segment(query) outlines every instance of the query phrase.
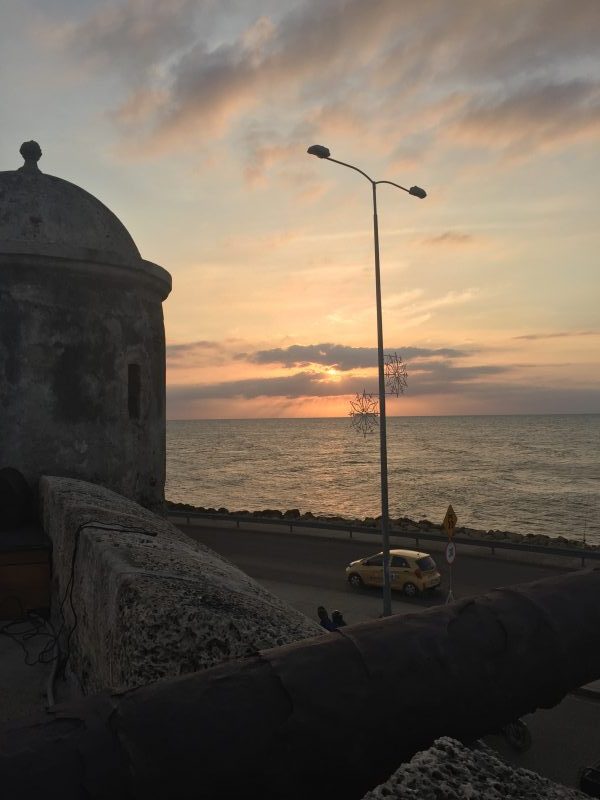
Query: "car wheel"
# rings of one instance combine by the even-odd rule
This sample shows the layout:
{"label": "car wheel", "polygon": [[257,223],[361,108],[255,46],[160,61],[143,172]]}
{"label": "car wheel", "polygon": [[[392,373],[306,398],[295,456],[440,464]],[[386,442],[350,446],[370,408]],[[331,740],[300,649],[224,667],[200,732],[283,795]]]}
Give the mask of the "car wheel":
{"label": "car wheel", "polygon": [[363,581],[359,574],[354,573],[350,575],[349,574],[348,580],[351,585],[356,588],[363,586]]}
{"label": "car wheel", "polygon": [[416,597],[419,592],[418,587],[414,583],[408,582],[403,585],[403,592],[405,596],[410,597]]}

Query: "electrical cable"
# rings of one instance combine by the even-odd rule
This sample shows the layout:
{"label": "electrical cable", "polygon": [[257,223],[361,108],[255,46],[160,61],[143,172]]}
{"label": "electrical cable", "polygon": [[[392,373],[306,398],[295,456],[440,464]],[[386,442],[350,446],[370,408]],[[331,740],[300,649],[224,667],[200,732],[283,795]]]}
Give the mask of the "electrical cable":
{"label": "electrical cable", "polygon": [[74,622],[67,635],[65,652],[61,661],[61,670],[65,669],[70,657],[70,644],[72,636],[78,624],[78,619],[73,602],[73,596],[75,568],[81,531],[87,528],[109,532],[126,533],[137,533],[155,537],[157,533],[138,526],[128,526],[117,523],[109,525],[103,522],[91,520],[78,526],[74,534],[75,542],[72,554],[70,576],[59,609],[62,622],[56,637],[58,643],[63,630],[66,626],[66,621],[63,609],[68,595],[71,612]]}
{"label": "electrical cable", "polygon": [[[109,525],[103,522],[92,520],[78,525],[74,535],[75,542],[72,553],[70,575],[58,611],[62,621],[57,632],[50,620],[46,620],[39,614],[33,611],[25,612],[21,601],[17,596],[4,599],[14,599],[20,608],[20,616],[11,620],[0,627],[0,633],[15,642],[24,651],[24,663],[28,666],[53,663],[53,668],[47,684],[47,697],[49,706],[54,705],[54,684],[59,668],[64,670],[70,657],[70,642],[78,623],[78,618],[73,602],[75,568],[81,531],[87,528],[109,532],[126,533],[137,533],[155,537],[157,533],[138,526],[129,526],[116,523]],[[74,623],[68,630],[65,652],[61,659],[60,638],[67,625],[64,609],[68,597]],[[25,644],[38,635],[48,639],[35,658]]]}
{"label": "electrical cable", "polygon": [[[53,659],[51,653],[54,647],[54,642],[56,638],[56,633],[50,621],[45,619],[41,615],[34,611],[25,612],[19,597],[14,597],[21,610],[20,616],[6,623],[0,627],[0,633],[13,641],[24,651],[24,661],[27,666],[50,663]],[[34,658],[27,643],[31,640],[40,636],[49,639]]]}

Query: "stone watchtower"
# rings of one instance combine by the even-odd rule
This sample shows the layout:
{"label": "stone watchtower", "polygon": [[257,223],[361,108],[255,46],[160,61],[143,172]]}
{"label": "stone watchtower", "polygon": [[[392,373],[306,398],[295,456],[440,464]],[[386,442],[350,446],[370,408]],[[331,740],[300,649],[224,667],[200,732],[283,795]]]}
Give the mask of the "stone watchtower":
{"label": "stone watchtower", "polygon": [[18,170],[0,172],[0,467],[12,467],[22,472],[33,488],[41,474],[73,477],[104,485],[152,509],[160,509],[164,500],[165,460],[165,350],[162,302],[171,290],[171,276],[163,268],[142,259],[134,241],[118,218],[92,195],[68,181],[41,173],[37,164],[42,150],[34,141],[23,143],[20,151],[26,163]]}

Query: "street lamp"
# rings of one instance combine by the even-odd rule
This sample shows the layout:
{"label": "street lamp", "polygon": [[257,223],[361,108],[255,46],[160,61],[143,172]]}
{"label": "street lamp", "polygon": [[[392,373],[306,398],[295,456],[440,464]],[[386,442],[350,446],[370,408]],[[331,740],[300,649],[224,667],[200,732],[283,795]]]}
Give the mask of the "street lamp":
{"label": "street lamp", "polygon": [[331,158],[330,151],[327,147],[320,145],[312,145],[306,152],[321,159],[325,159],[357,171],[369,181],[372,187],[373,210],[376,295],[378,354],[380,433],[381,515],[381,524],[383,551],[383,616],[391,616],[390,550],[389,531],[388,483],[385,391],[385,384],[382,317],[380,271],[379,242],[376,188],[378,184],[389,184],[421,199],[426,198],[426,192],[418,186],[413,186],[408,189],[394,182],[385,180],[375,181],[362,170],[350,164]]}

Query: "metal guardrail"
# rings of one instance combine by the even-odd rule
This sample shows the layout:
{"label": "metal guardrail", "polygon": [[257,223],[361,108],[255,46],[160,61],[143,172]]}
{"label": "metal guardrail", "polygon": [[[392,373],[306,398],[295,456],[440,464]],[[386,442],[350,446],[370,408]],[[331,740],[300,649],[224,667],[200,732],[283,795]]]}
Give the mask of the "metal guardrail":
{"label": "metal guardrail", "polygon": [[[291,534],[296,527],[341,531],[348,532],[351,540],[354,533],[380,535],[380,528],[348,523],[336,523],[293,517],[262,517],[251,514],[238,515],[168,509],[167,514],[173,517],[184,517],[188,526],[193,518],[235,522],[239,530],[240,522],[253,524],[288,526]],[[498,549],[560,556],[568,558],[581,558],[582,566],[585,566],[585,560],[600,560],[600,550],[581,550],[574,548],[563,548],[523,543],[514,543],[501,540],[476,539],[454,535],[455,542],[472,546],[490,548],[493,556]],[[403,531],[391,525],[390,535],[405,538],[414,539],[416,548],[420,548],[420,541],[432,541],[447,542],[447,535],[420,531]]]}

